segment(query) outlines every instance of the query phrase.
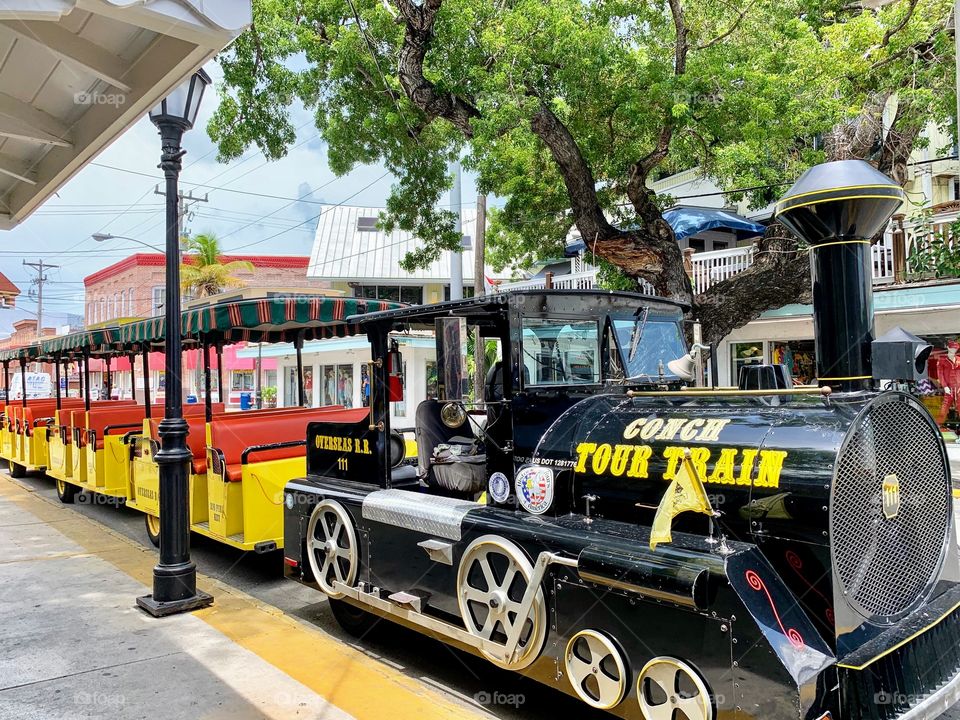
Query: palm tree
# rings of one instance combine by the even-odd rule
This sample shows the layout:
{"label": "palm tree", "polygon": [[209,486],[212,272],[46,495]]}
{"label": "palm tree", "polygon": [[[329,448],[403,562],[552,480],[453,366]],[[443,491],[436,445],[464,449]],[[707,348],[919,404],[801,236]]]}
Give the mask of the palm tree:
{"label": "palm tree", "polygon": [[211,233],[201,233],[187,238],[185,243],[187,252],[181,265],[181,290],[186,295],[194,297],[206,297],[218,294],[228,287],[242,287],[245,283],[234,276],[238,271],[254,271],[254,265],[247,261],[236,261],[224,262],[217,237]]}

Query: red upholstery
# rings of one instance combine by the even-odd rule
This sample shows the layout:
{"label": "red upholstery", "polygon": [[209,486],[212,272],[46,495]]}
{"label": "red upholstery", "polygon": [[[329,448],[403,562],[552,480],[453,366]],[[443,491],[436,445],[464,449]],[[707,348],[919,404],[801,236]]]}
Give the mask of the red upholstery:
{"label": "red upholstery", "polygon": [[[145,417],[145,406],[139,405],[132,406],[111,407],[91,409],[82,440],[86,443],[91,429],[95,434],[95,449],[99,450],[104,448],[104,438],[108,433],[106,429],[110,428],[109,434],[122,434],[142,427],[142,423]],[[152,405],[152,417],[162,417],[164,407],[157,405]]]}
{"label": "red upholstery", "polygon": [[[206,422],[204,413],[183,415],[188,424],[189,432],[187,439],[187,445],[192,454],[192,473],[198,475],[205,474],[207,469],[206,454]],[[150,429],[152,438],[159,439],[158,426],[163,415],[151,418]]]}
{"label": "red upholstery", "polygon": [[[342,406],[328,406],[319,408],[289,408],[281,410],[255,411],[223,415],[211,422],[211,446],[222,453],[224,462],[226,479],[232,482],[240,481],[242,476],[241,456],[246,449],[253,446],[300,440],[305,440],[307,423],[318,421],[358,422],[368,415],[368,408],[347,409]],[[250,455],[250,461],[257,462],[304,456],[307,449],[303,445],[258,451]]]}

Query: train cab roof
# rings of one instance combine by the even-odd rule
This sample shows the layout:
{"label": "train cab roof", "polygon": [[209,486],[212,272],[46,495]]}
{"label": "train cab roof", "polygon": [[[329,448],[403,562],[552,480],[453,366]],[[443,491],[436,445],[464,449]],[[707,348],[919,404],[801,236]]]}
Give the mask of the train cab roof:
{"label": "train cab roof", "polygon": [[430,325],[438,318],[453,316],[468,318],[479,324],[508,316],[512,307],[520,317],[533,317],[546,315],[571,315],[600,318],[612,315],[623,316],[637,316],[645,311],[663,317],[680,319],[687,306],[671,300],[634,292],[591,290],[539,290],[513,291],[427,305],[411,306],[349,317],[346,322],[359,324],[388,323],[394,325]]}

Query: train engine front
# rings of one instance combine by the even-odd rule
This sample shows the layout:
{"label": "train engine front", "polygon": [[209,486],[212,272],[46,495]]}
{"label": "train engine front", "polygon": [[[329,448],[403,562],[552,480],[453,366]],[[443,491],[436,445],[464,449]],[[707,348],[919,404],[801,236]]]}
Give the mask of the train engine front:
{"label": "train engine front", "polygon": [[[940,430],[921,403],[905,392],[877,392],[872,365],[873,321],[870,242],[903,200],[902,190],[866,163],[846,160],[809,169],[778,204],[778,218],[810,246],[819,387],[758,389],[684,388],[662,363],[658,376],[606,383],[575,398],[560,385],[539,390],[523,383],[522,317],[508,321],[518,389],[507,382],[497,427],[476,430],[486,449],[486,494],[442,493],[400,466],[391,471],[384,427],[375,417],[353,428],[312,428],[308,443],[317,449],[310,476],[287,486],[286,547],[289,574],[328,593],[341,623],[362,635],[371,617],[385,617],[480,655],[501,667],[522,673],[621,717],[648,720],[847,720],[918,720],[937,717],[960,698],[960,573],[949,466]],[[534,448],[522,423],[538,409],[562,408],[539,428]],[[366,463],[359,475],[344,472],[346,456]],[[512,422],[511,442],[490,438]],[[628,344],[643,347],[643,320]],[[514,452],[511,469],[489,459]],[[382,465],[380,487],[369,487],[377,462]],[[449,402],[452,419],[465,417]]]}

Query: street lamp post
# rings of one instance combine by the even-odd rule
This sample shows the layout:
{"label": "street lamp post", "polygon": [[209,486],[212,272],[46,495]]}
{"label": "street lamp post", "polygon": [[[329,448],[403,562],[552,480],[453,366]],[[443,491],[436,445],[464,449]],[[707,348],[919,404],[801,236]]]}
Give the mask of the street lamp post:
{"label": "street lamp post", "polygon": [[182,415],[179,224],[178,219],[178,177],[184,152],[180,145],[183,133],[193,127],[204,90],[211,80],[201,69],[150,112],[150,118],[159,130],[162,147],[160,167],[165,175],[166,209],[166,285],[165,311],[166,331],[165,354],[165,415],[158,428],[161,446],[155,458],[159,467],[160,559],[153,572],[153,594],[137,598],[138,605],[156,617],[192,610],[211,604],[213,597],[196,589],[196,567],[190,559],[189,546],[188,487],[191,454],[186,441],[189,429]]}
{"label": "street lamp post", "polygon": [[161,254],[165,254],[164,250],[141,240],[127,236],[115,235],[108,233],[98,233],[91,235],[92,239],[98,242],[103,242],[109,240],[118,239],[127,240],[136,243]]}

